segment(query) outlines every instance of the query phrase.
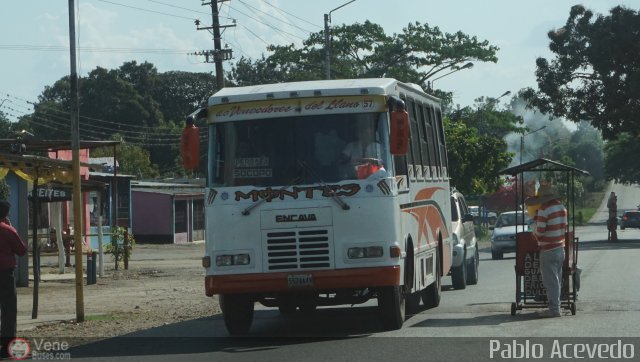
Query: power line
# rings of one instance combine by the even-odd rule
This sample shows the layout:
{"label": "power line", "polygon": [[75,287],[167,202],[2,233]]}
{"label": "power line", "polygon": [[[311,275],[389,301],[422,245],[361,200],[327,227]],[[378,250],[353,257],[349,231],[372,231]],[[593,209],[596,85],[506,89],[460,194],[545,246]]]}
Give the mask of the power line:
{"label": "power line", "polygon": [[[108,136],[115,132],[120,133],[128,137],[136,137],[142,139],[149,138],[138,136],[153,134],[160,129],[156,126],[142,126],[129,124],[125,124],[86,116],[80,116],[81,119],[89,120],[94,123],[86,123],[80,124],[84,127],[103,129],[110,132],[102,134]],[[22,99],[7,93],[7,99],[10,103],[27,110],[28,108],[12,101],[11,98],[24,102],[34,107],[36,106],[44,110],[43,114],[65,121],[69,118],[45,112],[49,111],[69,117],[71,113],[40,103],[40,104]],[[156,134],[153,139],[155,140],[174,139],[176,135],[164,135]],[[22,112],[22,116],[26,116],[38,117],[35,111],[31,114],[27,114],[26,112]],[[20,111],[4,105],[1,107],[16,112]],[[95,124],[97,122],[118,127],[108,127]],[[206,134],[208,131],[206,127],[201,129],[201,134]],[[121,126],[125,126],[130,129],[120,129]],[[49,120],[45,118],[39,117],[41,119]]]}
{"label": "power line", "polygon": [[197,19],[166,13],[162,12],[143,8],[127,5],[114,2],[105,0],[97,0],[102,2],[107,3],[114,5],[125,7],[147,12],[159,14],[178,18],[186,19],[191,21],[195,21]]}
{"label": "power line", "polygon": [[[39,107],[39,108],[68,116],[70,116],[69,112],[55,108],[43,103],[38,103],[26,100],[12,95],[7,92],[7,97],[15,99],[21,101],[30,105],[34,108],[35,113],[35,107]],[[128,124],[127,127],[140,130],[135,133],[147,133],[157,131],[159,127],[148,126],[144,126]],[[95,122],[99,122],[107,124],[118,125],[118,126],[123,124],[121,123],[85,116],[80,116],[81,119],[89,120]],[[9,98],[9,103],[18,104],[13,102]],[[7,108],[5,105],[3,108]]]}
{"label": "power line", "polygon": [[286,34],[299,39],[301,40],[305,40],[305,39],[294,34],[292,34],[281,29],[271,24],[267,23],[266,23],[247,14],[235,8],[230,5],[227,5],[228,7],[237,12],[257,22],[267,26],[273,29],[274,30],[280,31],[281,33]]}
{"label": "power line", "polygon": [[281,12],[296,18],[297,19],[307,23],[313,26],[315,26],[319,28],[320,29],[324,28],[323,27],[316,24],[310,22],[297,16],[286,11],[270,3],[266,0],[262,0],[263,2],[277,10]]}
{"label": "power line", "polygon": [[257,8],[241,0],[237,0],[246,7],[252,9],[256,11],[264,14],[278,21],[283,22],[294,27],[298,29],[307,35],[313,31],[310,31],[300,27],[294,23],[290,22],[286,19],[278,18],[271,14]]}
{"label": "power line", "polygon": [[146,0],[153,3],[155,3],[160,4],[166,6],[189,11],[196,13],[208,15],[210,14],[208,13],[196,10],[183,7],[171,4],[168,4],[160,1],[154,0]]}
{"label": "power line", "polygon": [[248,31],[257,38],[268,46],[269,45],[271,45],[268,42],[263,39],[258,35],[256,34],[249,28],[240,23],[239,24],[239,25]]}
{"label": "power line", "polygon": [[[194,50],[192,49],[173,49],[151,48],[129,48],[107,47],[101,47],[81,46],[77,49],[82,52],[95,53],[122,53],[137,54],[141,53],[160,54],[183,54]],[[0,49],[23,51],[69,51],[69,46],[41,45],[11,44],[5,44],[0,46]]]}

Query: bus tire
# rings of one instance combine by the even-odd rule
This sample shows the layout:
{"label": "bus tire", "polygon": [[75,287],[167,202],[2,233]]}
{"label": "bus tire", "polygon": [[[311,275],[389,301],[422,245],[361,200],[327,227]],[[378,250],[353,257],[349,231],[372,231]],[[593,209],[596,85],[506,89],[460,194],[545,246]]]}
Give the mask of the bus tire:
{"label": "bus tire", "polygon": [[402,286],[389,286],[387,287],[382,287],[378,292],[378,305],[381,316],[383,327],[388,330],[396,330],[401,328],[404,322],[405,316],[405,297]]}
{"label": "bus tire", "polygon": [[252,324],[254,309],[254,302],[247,295],[237,294],[227,294],[219,296],[220,305],[223,315],[226,328],[230,335],[234,336],[247,334]]}
{"label": "bus tire", "polygon": [[462,263],[458,266],[451,269],[451,278],[454,289],[465,289],[467,284],[466,279],[467,269],[466,250],[463,255]]}
{"label": "bus tire", "polygon": [[440,259],[436,252],[435,259],[436,257],[435,277],[435,281],[424,289],[422,299],[423,297],[423,302],[426,308],[433,308],[437,307],[440,303],[441,295],[441,286]]}

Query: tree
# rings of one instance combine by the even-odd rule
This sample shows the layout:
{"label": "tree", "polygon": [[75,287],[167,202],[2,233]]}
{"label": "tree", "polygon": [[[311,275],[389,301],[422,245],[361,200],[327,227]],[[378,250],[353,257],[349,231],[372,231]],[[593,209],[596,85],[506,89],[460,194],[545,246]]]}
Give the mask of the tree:
{"label": "tree", "polygon": [[[461,32],[453,34],[442,33],[439,28],[417,22],[408,24],[400,34],[386,35],[380,25],[367,21],[363,24],[342,25],[332,29],[331,56],[331,72],[334,78],[364,78],[393,77],[405,82],[415,83],[427,90],[426,81],[437,74],[470,61],[497,61],[496,53],[498,48]],[[310,35],[301,48],[297,48],[293,45],[281,46],[269,46],[270,56],[253,61],[243,58],[232,67],[229,77],[234,84],[240,85],[321,79],[325,79],[325,45],[323,32],[317,32]]]}
{"label": "tree", "polygon": [[607,178],[612,179],[621,183],[632,183],[640,180],[640,170],[637,166],[637,155],[640,154],[640,143],[637,138],[629,133],[622,133],[616,140],[607,142],[605,146],[605,170]]}
{"label": "tree", "polygon": [[[80,110],[80,138],[84,140],[110,139],[115,132],[130,146],[137,146],[139,151],[145,150],[147,156],[156,169],[150,171],[144,164],[132,169],[133,174],[139,175],[137,168],[141,169],[143,174],[154,175],[160,170],[168,175],[180,175],[184,170],[175,162],[179,155],[180,133],[186,116],[205,103],[215,91],[215,79],[208,73],[169,72],[160,74],[151,63],[138,64],[134,61],[124,63],[120,68],[111,70],[98,67],[79,80]],[[70,132],[70,105],[69,101],[70,89],[69,77],[63,77],[50,86],[45,87],[33,114],[23,117],[20,122],[22,126],[41,138],[54,139],[68,139]]]}
{"label": "tree", "polygon": [[524,122],[522,117],[515,115],[513,110],[497,110],[498,101],[494,98],[489,98],[481,97],[476,100],[475,108],[471,107],[465,107],[451,112],[450,116],[452,120],[463,122],[470,127],[476,128],[479,134],[485,136],[489,136],[501,139],[513,132],[520,133],[524,132],[525,128],[521,126]]}
{"label": "tree", "polygon": [[544,58],[538,58],[536,71],[538,91],[529,88],[522,94],[529,100],[530,105],[545,113],[577,122],[585,120],[601,131],[604,139],[614,139],[625,131],[635,136],[640,136],[640,120],[637,116],[640,112],[640,15],[637,11],[618,6],[611,9],[609,16],[596,15],[579,4],[571,8],[569,17],[564,27],[549,32],[548,36],[551,41],[549,47],[556,57],[551,61]]}
{"label": "tree", "polygon": [[586,170],[591,174],[585,179],[585,186],[590,190],[595,190],[600,189],[605,178],[604,144],[601,138],[599,131],[586,122],[582,122],[578,124],[578,129],[572,134],[568,143],[568,149],[567,154],[572,160],[575,167]]}
{"label": "tree", "polygon": [[498,189],[501,183],[498,177],[499,171],[507,167],[511,161],[513,153],[507,152],[507,145],[502,138],[486,135],[480,135],[477,129],[469,126],[464,122],[445,118],[445,131],[448,147],[449,172],[453,185],[464,194],[473,195],[483,194]]}
{"label": "tree", "polygon": [[[140,132],[140,127],[157,127],[163,118],[157,102],[148,95],[143,96],[137,91],[135,86],[122,78],[117,70],[108,70],[97,66],[87,77],[79,79],[80,117],[80,139],[102,139],[110,137],[115,132],[122,133],[125,138],[136,138],[140,142],[144,142],[145,132]],[[69,77],[65,76],[51,86],[47,86],[39,98],[39,102],[34,105],[34,111],[29,122],[32,132],[37,135],[47,135],[47,139],[68,139],[70,132],[70,86]]]}
{"label": "tree", "polygon": [[12,124],[6,116],[1,110],[0,113],[0,138],[11,138],[15,137],[14,131],[12,125]]}
{"label": "tree", "polygon": [[179,71],[171,71],[158,74],[156,85],[150,92],[151,96],[158,103],[165,120],[170,121],[180,126],[184,126],[184,121],[189,114],[199,107],[206,105],[207,99],[217,91],[215,76],[210,73],[194,73]]}
{"label": "tree", "polygon": [[[134,145],[124,142],[116,147],[116,158],[119,165],[118,173],[133,175],[143,178],[156,178],[159,174],[157,166],[151,163],[148,151],[139,146]],[[99,148],[92,152],[92,157],[114,157],[112,148]],[[118,134],[114,134],[111,138],[113,140],[122,140],[122,136]]]}

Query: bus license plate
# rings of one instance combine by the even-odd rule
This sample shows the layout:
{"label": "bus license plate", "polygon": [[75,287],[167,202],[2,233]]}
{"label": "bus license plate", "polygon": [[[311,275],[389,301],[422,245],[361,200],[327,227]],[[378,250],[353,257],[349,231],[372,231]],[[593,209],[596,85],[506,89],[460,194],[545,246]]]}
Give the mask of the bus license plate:
{"label": "bus license plate", "polygon": [[291,288],[297,288],[312,287],[313,285],[313,276],[310,274],[304,274],[300,275],[289,275],[288,278],[288,287]]}

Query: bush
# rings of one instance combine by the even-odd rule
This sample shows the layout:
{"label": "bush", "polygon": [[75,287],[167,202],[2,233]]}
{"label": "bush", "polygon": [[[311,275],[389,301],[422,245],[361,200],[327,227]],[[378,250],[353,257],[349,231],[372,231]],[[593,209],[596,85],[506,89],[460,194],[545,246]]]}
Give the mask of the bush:
{"label": "bush", "polygon": [[131,256],[132,251],[136,243],[133,234],[129,233],[127,228],[123,227],[113,227],[111,230],[111,242],[105,246],[105,253],[110,254],[115,262],[115,269],[117,270],[120,263],[124,263],[125,270],[129,267],[125,261],[128,261]]}

